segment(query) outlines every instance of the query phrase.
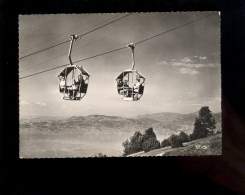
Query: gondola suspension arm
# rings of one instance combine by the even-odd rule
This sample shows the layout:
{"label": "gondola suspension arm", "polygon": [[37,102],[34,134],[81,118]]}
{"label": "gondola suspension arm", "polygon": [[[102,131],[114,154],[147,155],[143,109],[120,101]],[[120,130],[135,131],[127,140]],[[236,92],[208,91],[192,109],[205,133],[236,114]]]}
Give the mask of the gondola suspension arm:
{"label": "gondola suspension arm", "polygon": [[74,40],[75,41],[79,38],[80,39],[80,37],[77,36],[79,35],[71,35],[70,38],[70,45],[69,49],[68,56],[70,63],[70,65],[73,65],[73,63],[71,59],[71,53]]}
{"label": "gondola suspension arm", "polygon": [[132,54],[132,68],[131,68],[133,71],[135,64],[134,51],[134,49],[136,45],[134,43],[130,43],[126,45],[126,47],[131,48]]}

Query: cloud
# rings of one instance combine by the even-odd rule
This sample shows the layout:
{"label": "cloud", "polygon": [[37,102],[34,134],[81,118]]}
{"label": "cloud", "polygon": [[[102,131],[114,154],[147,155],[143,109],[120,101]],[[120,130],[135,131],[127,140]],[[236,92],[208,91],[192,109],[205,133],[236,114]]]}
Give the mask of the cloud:
{"label": "cloud", "polygon": [[161,61],[163,62],[159,62],[156,64],[161,65],[167,65],[169,64],[165,61]]}
{"label": "cloud", "polygon": [[206,57],[199,57],[200,60],[206,60],[208,58]]}
{"label": "cloud", "polygon": [[33,105],[46,106],[47,104],[42,102],[38,102],[34,103],[33,102],[31,103],[24,101],[20,101],[20,104],[25,105]]}
{"label": "cloud", "polygon": [[36,102],[36,104],[42,106],[46,106],[46,103],[38,102]]}
{"label": "cloud", "polygon": [[197,69],[206,68],[211,68],[216,67],[221,65],[218,63],[214,63],[211,61],[205,56],[193,56],[191,57],[186,57],[178,60],[174,59],[172,59],[169,63],[165,61],[162,62],[157,64],[164,64],[169,65],[177,69],[180,73],[185,74],[194,75],[199,74],[200,71]]}
{"label": "cloud", "polygon": [[198,63],[200,64],[195,63],[197,64],[192,64],[180,62],[172,62],[171,65],[175,67],[179,67],[180,66],[190,68],[203,68],[212,67],[216,67],[217,65],[218,64],[207,63],[209,64],[204,64]]}
{"label": "cloud", "polygon": [[181,59],[175,60],[177,59],[173,59],[169,61],[165,60],[157,63],[157,65],[160,65],[171,66],[177,69],[181,74],[185,74],[194,75],[198,74],[201,72],[197,69],[206,68],[212,68],[220,66],[220,63],[213,62],[213,59],[208,59],[208,57],[204,56],[193,56],[189,57],[185,57]]}
{"label": "cloud", "polygon": [[187,57],[186,56],[183,60],[182,58],[182,62],[187,63],[187,62],[191,62],[192,61],[191,58]]}
{"label": "cloud", "polygon": [[31,104],[25,101],[20,101],[20,104],[24,105],[28,105]]}
{"label": "cloud", "polygon": [[179,72],[183,74],[187,74],[194,75],[199,74],[199,71],[193,70],[194,69],[185,68],[181,68],[180,67]]}
{"label": "cloud", "polygon": [[176,67],[177,66],[186,66],[186,64],[182,62],[172,62],[171,65]]}

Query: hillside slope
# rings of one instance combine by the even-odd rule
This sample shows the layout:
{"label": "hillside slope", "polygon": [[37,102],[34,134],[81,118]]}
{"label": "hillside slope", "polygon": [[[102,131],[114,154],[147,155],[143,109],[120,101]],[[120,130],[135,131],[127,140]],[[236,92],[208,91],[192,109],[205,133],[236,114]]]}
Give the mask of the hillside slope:
{"label": "hillside slope", "polygon": [[[167,113],[157,113],[159,114],[144,115],[133,118],[126,118],[115,116],[96,115],[82,116],[75,116],[67,118],[53,117],[40,117],[20,118],[20,133],[31,133],[54,134],[131,134],[136,131],[143,131],[148,128],[152,127],[157,135],[165,135],[167,136],[184,130],[187,134],[192,132],[196,114],[195,113],[189,114]],[[220,129],[221,123],[221,117],[216,117],[217,116],[221,116],[221,112],[213,115],[217,118],[217,130]]]}
{"label": "hillside slope", "polygon": [[220,134],[212,136],[205,138],[199,139],[191,142],[183,143],[184,147],[175,148],[167,147],[154,150],[144,153],[145,152],[141,152],[134,154],[128,155],[128,157],[145,156],[192,156],[211,155],[221,155],[222,153],[222,136],[223,135]]}

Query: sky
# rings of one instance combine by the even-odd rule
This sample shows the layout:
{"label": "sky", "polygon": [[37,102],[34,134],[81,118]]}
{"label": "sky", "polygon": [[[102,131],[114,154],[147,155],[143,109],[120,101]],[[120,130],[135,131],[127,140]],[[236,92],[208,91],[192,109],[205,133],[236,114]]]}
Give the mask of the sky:
{"label": "sky", "polygon": [[[59,92],[58,83],[58,75],[65,67],[59,68],[29,77],[23,77],[69,63],[68,56],[69,42],[19,60],[20,116],[86,116],[96,114],[113,116],[132,117],[139,115],[164,112],[185,113],[197,112],[203,106],[208,106],[213,113],[221,112],[221,75],[220,52],[220,17],[218,12],[171,12],[167,13],[135,13],[83,36],[73,43],[72,61],[80,60],[116,49],[124,47],[125,49],[120,50],[76,63],[76,65],[84,67],[90,75],[88,90],[86,96],[80,101],[65,101]],[[71,34],[81,35],[86,33],[119,18],[127,15],[128,13],[110,13],[106,14],[72,14],[38,15],[19,15],[19,58],[64,41],[68,41]],[[143,40],[147,40],[135,45],[135,69],[146,77],[144,94],[139,101],[123,101],[122,96],[118,95],[116,78],[123,70],[131,68],[132,61],[131,50],[125,46],[129,43],[136,43]],[[150,39],[146,39],[210,14],[215,14],[201,20]]]}

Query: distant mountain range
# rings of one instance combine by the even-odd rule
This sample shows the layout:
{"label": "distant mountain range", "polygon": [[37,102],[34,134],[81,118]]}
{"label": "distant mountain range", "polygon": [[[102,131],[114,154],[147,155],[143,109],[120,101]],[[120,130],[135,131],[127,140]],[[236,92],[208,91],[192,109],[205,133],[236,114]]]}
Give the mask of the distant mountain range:
{"label": "distant mountain range", "polygon": [[[157,134],[169,135],[181,131],[183,131],[190,134],[193,130],[195,119],[199,112],[189,114],[169,113],[163,112],[165,113],[148,114],[144,115],[140,115],[136,117],[132,118],[126,118],[114,116],[96,115],[83,116],[63,117],[24,117],[20,118],[20,133],[34,133],[67,134],[132,134],[136,131],[140,131],[142,132],[146,129],[152,127]],[[212,113],[217,123],[216,130],[221,130],[221,113]]]}

